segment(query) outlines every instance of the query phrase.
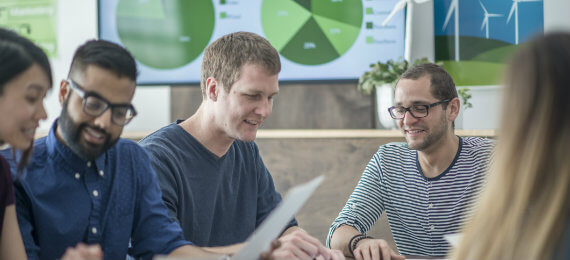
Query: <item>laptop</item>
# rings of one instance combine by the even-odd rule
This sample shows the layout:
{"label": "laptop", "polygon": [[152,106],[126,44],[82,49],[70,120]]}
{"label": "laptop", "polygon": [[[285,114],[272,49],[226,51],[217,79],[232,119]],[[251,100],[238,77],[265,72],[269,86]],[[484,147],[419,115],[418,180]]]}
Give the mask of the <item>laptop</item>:
{"label": "laptop", "polygon": [[[290,189],[282,201],[269,215],[262,223],[249,237],[245,242],[245,245],[235,254],[230,258],[233,260],[246,260],[257,259],[262,252],[269,250],[271,242],[276,239],[294,216],[301,208],[324,179],[325,176],[321,175],[306,183],[298,185]],[[227,259],[223,257],[211,258],[180,258],[178,257],[174,259],[202,260]],[[166,260],[166,256],[156,256],[153,260]],[[167,258],[171,260],[174,258]]]}

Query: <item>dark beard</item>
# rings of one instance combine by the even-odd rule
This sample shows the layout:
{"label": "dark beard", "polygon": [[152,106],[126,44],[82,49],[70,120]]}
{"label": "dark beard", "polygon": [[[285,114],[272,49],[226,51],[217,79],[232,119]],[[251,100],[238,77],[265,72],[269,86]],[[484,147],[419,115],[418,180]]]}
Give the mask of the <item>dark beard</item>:
{"label": "dark beard", "polygon": [[410,146],[409,142],[408,144],[409,148],[412,150],[424,151],[443,139],[447,131],[449,123],[446,119],[446,118],[442,116],[439,123],[433,130],[431,131],[436,130],[433,132],[425,138],[424,142],[414,146]]}
{"label": "dark beard", "polygon": [[89,161],[94,160],[114,145],[118,140],[118,138],[112,139],[110,135],[105,130],[95,127],[90,127],[99,131],[105,135],[105,142],[101,145],[94,145],[89,143],[81,144],[81,131],[88,126],[85,122],[78,125],[73,121],[68,112],[68,104],[69,98],[64,101],[64,102],[61,114],[58,123],[64,140],[66,144],[75,154],[84,159]]}

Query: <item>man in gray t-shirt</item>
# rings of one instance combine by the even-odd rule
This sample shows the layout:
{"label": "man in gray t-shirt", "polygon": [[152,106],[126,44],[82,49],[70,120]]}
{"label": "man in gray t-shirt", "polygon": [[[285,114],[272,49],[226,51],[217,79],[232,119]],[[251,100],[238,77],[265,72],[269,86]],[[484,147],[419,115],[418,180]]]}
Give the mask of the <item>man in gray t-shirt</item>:
{"label": "man in gray t-shirt", "polygon": [[[238,32],[221,37],[206,48],[203,59],[201,85],[203,100],[197,111],[188,119],[174,123],[161,129],[139,142],[149,152],[153,166],[159,177],[164,199],[170,210],[170,215],[180,223],[187,239],[197,244],[207,246],[214,252],[233,253],[239,249],[245,240],[281,200],[281,196],[275,190],[272,178],[262,162],[257,146],[254,142],[258,128],[272,110],[273,99],[278,94],[278,74],[281,68],[278,53],[266,39],[252,33]],[[296,221],[292,220],[279,239],[282,245],[272,252],[272,259],[313,259],[318,256],[328,259],[343,259],[340,251],[328,249],[317,240],[298,227]]]}
{"label": "man in gray t-shirt", "polygon": [[[217,156],[210,151],[180,125],[183,121],[179,120],[151,134],[139,142],[150,154],[152,166],[158,174],[163,199],[168,207],[171,217],[177,220],[183,228],[185,238],[200,246],[212,247],[235,244],[245,241],[254,229],[267,217],[270,212],[281,200],[280,194],[275,190],[272,178],[262,161],[256,143],[235,140],[223,156]],[[288,227],[296,226],[297,222],[293,219]]]}

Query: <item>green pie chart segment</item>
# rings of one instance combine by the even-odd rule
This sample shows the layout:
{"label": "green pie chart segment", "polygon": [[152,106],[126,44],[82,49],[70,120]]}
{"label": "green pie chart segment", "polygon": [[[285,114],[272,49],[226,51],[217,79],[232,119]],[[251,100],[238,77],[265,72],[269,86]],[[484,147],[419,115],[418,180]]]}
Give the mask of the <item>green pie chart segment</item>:
{"label": "green pie chart segment", "polygon": [[310,12],[302,6],[293,1],[287,0],[267,0],[263,2],[262,7],[263,11],[261,17],[262,25],[263,23],[266,37],[270,40],[271,44],[278,50],[284,47],[287,43],[299,30],[311,16]]}
{"label": "green pie chart segment", "polygon": [[119,37],[122,43],[133,55],[137,61],[149,67],[160,69],[169,69],[178,68],[187,64],[199,57],[211,39],[215,23],[215,11],[211,0],[172,0],[168,1],[156,0],[141,1],[137,0],[120,0],[117,7],[116,22]]}
{"label": "green pie chart segment", "polygon": [[[360,32],[360,27],[357,27],[331,19],[317,15],[314,15],[314,19],[318,24],[331,43],[335,48],[338,53],[344,53],[352,46],[353,42],[358,36]],[[352,41],[348,41],[345,39],[352,39]]]}
{"label": "green pie chart segment", "polygon": [[317,0],[313,0],[311,6],[313,14],[325,17],[354,26],[360,28],[362,23],[363,15],[363,9],[362,2],[358,0]]}
{"label": "green pie chart segment", "polygon": [[309,11],[311,10],[311,0],[295,0],[295,2],[303,7]]}
{"label": "green pie chart segment", "polygon": [[307,65],[318,65],[328,63],[342,56],[354,43],[360,33],[363,16],[363,6],[360,0],[347,1],[343,0],[263,0],[261,9],[262,25],[264,33],[267,38],[280,53],[284,57],[296,63]]}
{"label": "green pie chart segment", "polygon": [[310,18],[301,29],[288,43],[281,51],[282,55],[295,62],[307,65],[315,65],[322,64],[335,59],[340,56],[313,18]]}

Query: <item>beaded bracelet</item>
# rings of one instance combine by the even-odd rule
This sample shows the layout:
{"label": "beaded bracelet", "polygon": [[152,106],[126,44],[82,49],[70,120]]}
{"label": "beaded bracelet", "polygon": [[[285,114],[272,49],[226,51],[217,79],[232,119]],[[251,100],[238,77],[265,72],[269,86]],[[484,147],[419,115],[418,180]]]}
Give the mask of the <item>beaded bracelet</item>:
{"label": "beaded bracelet", "polygon": [[349,241],[348,246],[347,244],[348,250],[353,257],[354,257],[353,249],[352,244],[353,240],[359,237],[363,237],[365,235],[359,234],[357,234],[352,237],[351,238]]}
{"label": "beaded bracelet", "polygon": [[353,257],[354,255],[354,253],[353,253],[357,246],[358,242],[359,242],[364,239],[373,239],[373,237],[365,235],[360,234],[358,235],[353,236],[349,242],[349,251]]}

